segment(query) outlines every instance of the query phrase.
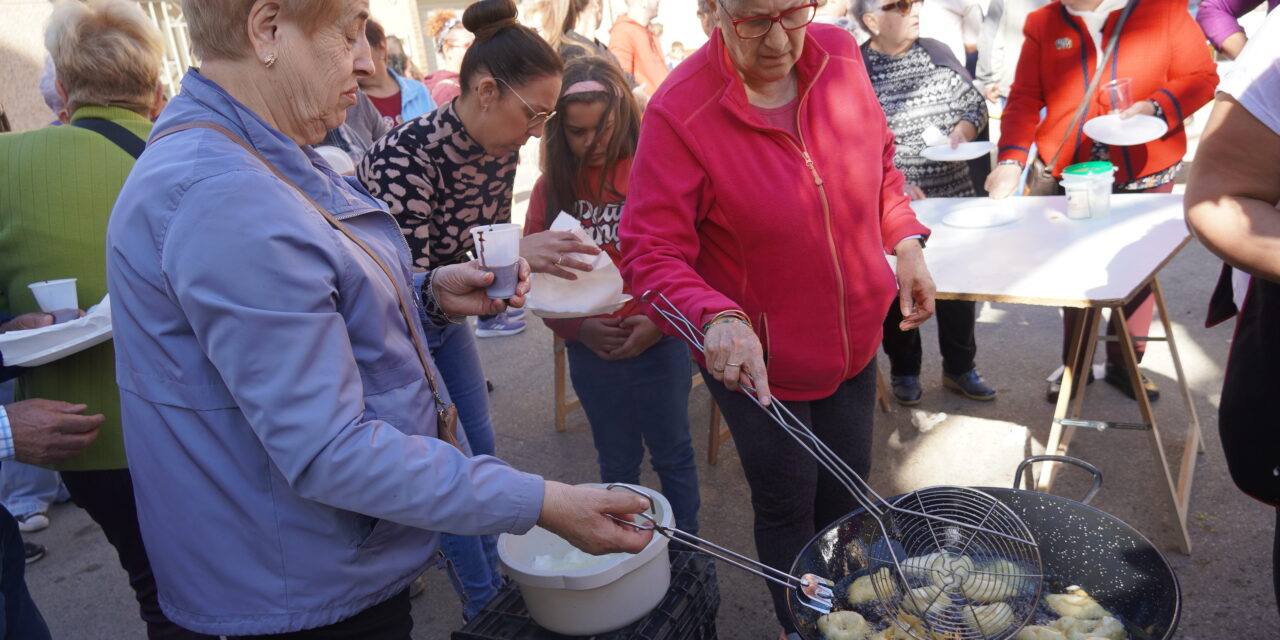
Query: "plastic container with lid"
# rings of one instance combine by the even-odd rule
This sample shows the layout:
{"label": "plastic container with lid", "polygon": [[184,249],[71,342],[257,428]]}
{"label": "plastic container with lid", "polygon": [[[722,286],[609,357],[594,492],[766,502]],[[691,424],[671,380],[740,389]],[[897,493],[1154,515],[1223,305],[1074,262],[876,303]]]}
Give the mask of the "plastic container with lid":
{"label": "plastic container with lid", "polygon": [[[577,552],[567,541],[544,529],[536,526],[524,535],[502,534],[498,540],[498,553],[503,566],[519,586],[530,616],[542,627],[559,634],[585,636],[609,632],[626,626],[645,616],[662,600],[670,585],[671,574],[668,548],[669,538],[655,534],[647,546],[637,554],[612,554],[575,567],[544,569],[546,557],[557,559],[576,557]],[[653,498],[655,520],[664,526],[671,527],[675,520],[669,502],[658,492],[642,487],[634,486]],[[583,486],[605,487],[598,483]]]}
{"label": "plastic container with lid", "polygon": [[1067,216],[1073,219],[1084,219],[1094,217],[1103,217],[1109,215],[1111,194],[1116,168],[1112,163],[1104,161],[1092,161],[1068,166],[1063,170],[1061,182],[1067,197]]}

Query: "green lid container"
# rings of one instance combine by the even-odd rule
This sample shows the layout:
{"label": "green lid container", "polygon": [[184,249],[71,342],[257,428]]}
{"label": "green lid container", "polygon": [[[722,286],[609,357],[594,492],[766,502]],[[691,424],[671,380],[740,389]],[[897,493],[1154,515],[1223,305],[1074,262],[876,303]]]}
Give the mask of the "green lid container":
{"label": "green lid container", "polygon": [[1115,167],[1111,162],[1105,161],[1093,161],[1070,165],[1063,170],[1064,175],[1086,176],[1099,175],[1110,175],[1115,171]]}

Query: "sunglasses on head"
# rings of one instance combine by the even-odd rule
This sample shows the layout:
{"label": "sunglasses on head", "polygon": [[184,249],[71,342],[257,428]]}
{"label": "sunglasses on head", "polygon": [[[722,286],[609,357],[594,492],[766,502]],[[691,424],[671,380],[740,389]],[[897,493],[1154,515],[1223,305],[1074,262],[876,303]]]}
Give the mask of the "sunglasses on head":
{"label": "sunglasses on head", "polygon": [[899,1],[889,3],[882,6],[881,10],[886,12],[895,11],[905,15],[910,13],[912,5],[925,2],[922,0],[897,0]]}

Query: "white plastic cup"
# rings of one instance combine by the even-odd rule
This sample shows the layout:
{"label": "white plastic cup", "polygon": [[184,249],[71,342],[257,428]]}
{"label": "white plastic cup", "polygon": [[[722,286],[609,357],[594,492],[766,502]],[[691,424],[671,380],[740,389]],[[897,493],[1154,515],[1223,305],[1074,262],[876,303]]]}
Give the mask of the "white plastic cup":
{"label": "white plastic cup", "polygon": [[494,282],[486,290],[487,296],[492,299],[504,299],[513,296],[518,282],[518,262],[520,255],[520,241],[523,235],[521,226],[517,224],[498,224],[474,227],[470,231],[477,256],[481,263],[482,268],[495,274]]}
{"label": "white plastic cup", "polygon": [[32,283],[28,285],[34,296],[41,310],[45,312],[51,312],[63,309],[79,309],[75,278],[69,278]]}

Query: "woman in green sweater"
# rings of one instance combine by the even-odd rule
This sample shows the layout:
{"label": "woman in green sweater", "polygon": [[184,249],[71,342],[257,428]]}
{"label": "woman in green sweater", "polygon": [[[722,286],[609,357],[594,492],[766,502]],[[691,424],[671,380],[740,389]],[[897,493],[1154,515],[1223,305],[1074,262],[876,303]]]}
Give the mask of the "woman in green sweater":
{"label": "woman in green sweater", "polygon": [[[57,91],[66,100],[70,126],[47,127],[32,131],[0,135],[0,312],[20,314],[39,310],[27,284],[50,279],[76,278],[80,306],[88,308],[106,296],[105,231],[111,208],[151,129],[160,94],[158,87],[162,50],[160,35],[135,3],[122,0],[60,3],[50,19],[45,42],[57,70]],[[155,584],[138,527],[131,480],[125,456],[112,344],[105,343],[29,371],[18,380],[15,398],[52,397],[88,405],[89,411],[107,416],[97,439],[79,455],[56,466],[73,498],[102,528],[128,574],[151,638],[206,638],[175,626],[159,609]]]}

